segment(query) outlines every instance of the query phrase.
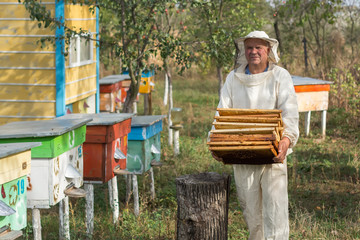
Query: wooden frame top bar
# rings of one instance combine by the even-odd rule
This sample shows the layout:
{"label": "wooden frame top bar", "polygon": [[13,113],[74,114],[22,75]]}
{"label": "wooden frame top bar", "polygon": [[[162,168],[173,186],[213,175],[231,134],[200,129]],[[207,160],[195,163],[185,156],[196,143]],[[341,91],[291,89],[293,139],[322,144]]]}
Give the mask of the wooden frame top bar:
{"label": "wooden frame top bar", "polygon": [[217,108],[217,112],[218,111],[220,116],[225,116],[240,115],[259,114],[278,114],[282,112],[281,110],[275,109],[245,109],[227,108]]}

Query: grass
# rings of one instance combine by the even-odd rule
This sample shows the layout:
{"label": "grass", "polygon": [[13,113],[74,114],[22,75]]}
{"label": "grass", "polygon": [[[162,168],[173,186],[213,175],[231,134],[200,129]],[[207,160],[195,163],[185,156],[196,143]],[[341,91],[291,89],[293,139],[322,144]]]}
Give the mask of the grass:
{"label": "grass", "polygon": [[[155,177],[156,199],[150,200],[149,177],[147,173],[138,177],[140,200],[140,216],[134,216],[132,201],[125,203],[125,180],[118,177],[120,209],[119,225],[112,225],[112,215],[108,199],[107,184],[95,185],[95,198],[94,239],[176,239],[176,215],[177,207],[175,178],[185,174],[193,174],[203,172],[215,172],[232,174],[232,167],[220,163],[213,159],[207,149],[206,139],[218,101],[217,92],[217,81],[214,77],[204,76],[190,76],[184,77],[176,76],[174,80],[174,107],[181,107],[183,111],[183,128],[180,133],[180,154],[174,157],[172,148],[168,144],[166,124],[161,136],[162,148],[161,158],[164,165],[160,168],[154,168]],[[344,117],[339,109],[329,109],[327,119],[327,135],[325,139],[321,138],[320,133],[321,115],[316,112],[312,113],[311,126],[311,133],[309,137],[304,137],[304,117],[301,113],[300,126],[301,136],[293,153],[288,160],[290,217],[290,239],[360,239],[360,188],[359,129],[350,126],[348,118]],[[248,233],[236,196],[235,184],[232,180],[230,191],[228,239],[247,239]],[[71,239],[86,239],[85,212],[85,199],[71,199],[70,212]],[[58,239],[58,205],[46,210],[41,210],[43,239]],[[159,75],[156,82],[156,90],[153,94],[153,114],[166,114],[168,106],[163,106],[163,78]],[[31,210],[28,214],[28,226],[24,232],[24,239],[32,239],[31,216]],[[138,110],[142,109],[141,97]]]}

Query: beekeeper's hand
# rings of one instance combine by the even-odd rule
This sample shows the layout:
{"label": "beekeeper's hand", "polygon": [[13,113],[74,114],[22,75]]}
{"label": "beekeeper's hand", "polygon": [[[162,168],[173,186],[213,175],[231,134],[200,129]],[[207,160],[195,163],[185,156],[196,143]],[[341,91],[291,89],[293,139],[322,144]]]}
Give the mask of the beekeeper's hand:
{"label": "beekeeper's hand", "polygon": [[284,137],[280,140],[279,145],[278,156],[274,157],[273,159],[275,162],[282,163],[285,159],[287,152],[288,149],[290,145],[290,139],[286,137]]}

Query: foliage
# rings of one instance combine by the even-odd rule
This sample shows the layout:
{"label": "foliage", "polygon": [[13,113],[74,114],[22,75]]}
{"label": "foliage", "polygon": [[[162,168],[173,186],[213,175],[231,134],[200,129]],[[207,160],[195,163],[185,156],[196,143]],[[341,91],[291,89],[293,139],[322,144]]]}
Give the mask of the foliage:
{"label": "foliage", "polygon": [[[326,72],[325,68],[328,67],[333,59],[326,55],[328,52],[326,46],[331,35],[330,34],[333,30],[331,27],[335,24],[342,0],[327,0],[305,1],[289,0],[287,1],[274,1],[274,21],[280,26],[278,26],[281,37],[277,36],[280,40],[282,45],[281,48],[284,54],[288,55],[286,61],[294,61],[293,56],[298,56],[297,51],[302,48],[303,40],[305,39],[309,56],[313,57],[310,63],[312,70]],[[315,66],[311,65],[314,61]]]}
{"label": "foliage", "polygon": [[204,64],[201,66],[206,66],[207,62],[209,62],[216,67],[219,83],[218,89],[220,96],[220,92],[223,83],[223,79],[222,75],[224,71],[227,72],[234,66],[235,47],[234,42],[235,39],[245,35],[250,31],[261,27],[264,23],[261,17],[257,16],[255,12],[254,1],[244,0],[222,0],[218,1],[196,0],[191,1],[193,25],[190,31],[191,35],[189,37],[193,38],[196,43],[196,51],[202,59]]}
{"label": "foliage", "polygon": [[356,65],[346,69],[339,70],[341,69],[334,68],[327,74],[327,78],[333,82],[330,93],[331,95],[331,104],[335,107],[343,110],[350,115],[348,119],[350,125],[358,127],[360,123],[360,65]]}
{"label": "foliage", "polygon": [[[168,15],[168,7],[174,8],[176,1],[172,0],[146,0],[128,1],[122,0],[118,1],[106,0],[99,1],[91,0],[70,0],[66,3],[88,5],[90,11],[94,12],[96,9],[100,9],[100,39],[99,43],[103,54],[102,59],[106,63],[111,62],[105,58],[111,53],[111,59],[120,59],[123,68],[128,70],[131,79],[131,83],[124,106],[123,112],[132,112],[132,104],[135,100],[139,90],[141,75],[143,71],[156,68],[160,64],[149,62],[150,58],[155,56],[159,52],[163,59],[169,57],[174,59],[176,63],[180,65],[182,71],[191,65],[192,58],[190,53],[182,44],[182,40],[177,36],[169,34],[169,31],[157,31],[158,19],[157,15],[161,14]],[[64,22],[64,18],[56,16],[51,16],[50,11],[46,10],[45,6],[34,0],[24,0],[24,5],[29,12],[32,20],[39,20],[39,27],[51,27],[51,29],[64,29],[64,34],[57,40],[65,40],[65,43],[69,46],[70,38],[75,35],[90,39],[90,35],[85,34],[86,30],[67,27]],[[46,39],[41,40],[43,44],[48,40],[54,43],[54,38]]]}

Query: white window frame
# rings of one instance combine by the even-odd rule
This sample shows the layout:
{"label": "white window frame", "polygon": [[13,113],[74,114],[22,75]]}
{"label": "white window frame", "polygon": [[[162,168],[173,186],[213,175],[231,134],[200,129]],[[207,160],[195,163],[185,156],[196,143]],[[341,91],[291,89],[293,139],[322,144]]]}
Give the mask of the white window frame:
{"label": "white window frame", "polygon": [[[85,35],[90,35],[90,39],[88,43],[90,44],[90,59],[85,61],[80,61],[81,55],[81,37],[78,35],[73,36],[70,40],[69,53],[69,67],[76,67],[85,65],[93,63],[93,40],[91,40],[91,39],[93,35],[92,33],[84,34]],[[75,37],[76,41],[75,44],[76,54],[76,62],[73,62],[71,61],[72,51],[71,45],[72,41]]]}

